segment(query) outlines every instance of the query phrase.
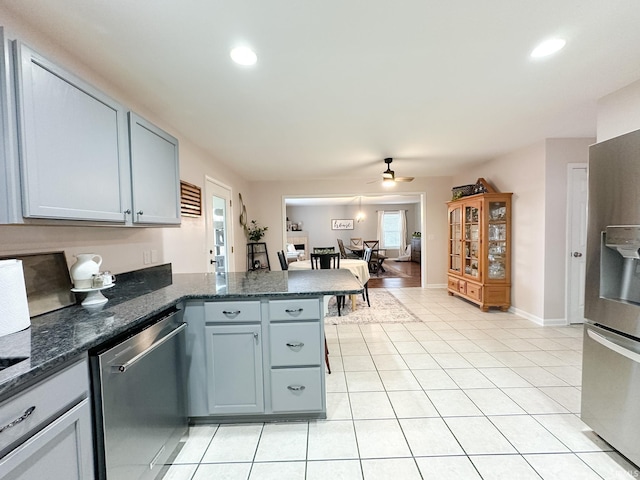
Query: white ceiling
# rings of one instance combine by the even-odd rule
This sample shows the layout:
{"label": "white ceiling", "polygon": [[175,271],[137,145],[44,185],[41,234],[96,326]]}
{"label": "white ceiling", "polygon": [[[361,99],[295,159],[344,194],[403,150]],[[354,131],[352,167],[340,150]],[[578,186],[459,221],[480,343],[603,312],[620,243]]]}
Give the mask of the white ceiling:
{"label": "white ceiling", "polygon": [[[6,14],[17,16],[137,100],[140,105],[249,180],[324,178],[356,174],[368,179],[376,178],[384,169],[383,157],[395,157],[393,168],[398,176],[448,175],[470,162],[478,162],[551,137],[595,137],[597,99],[640,78],[640,5],[637,0],[402,0],[331,0],[314,2],[302,0],[90,0],[2,0],[0,19]],[[551,58],[532,60],[527,55],[540,40],[559,35],[567,39],[566,48]],[[254,67],[240,67],[230,62],[229,50],[238,44],[251,45],[259,55]]]}

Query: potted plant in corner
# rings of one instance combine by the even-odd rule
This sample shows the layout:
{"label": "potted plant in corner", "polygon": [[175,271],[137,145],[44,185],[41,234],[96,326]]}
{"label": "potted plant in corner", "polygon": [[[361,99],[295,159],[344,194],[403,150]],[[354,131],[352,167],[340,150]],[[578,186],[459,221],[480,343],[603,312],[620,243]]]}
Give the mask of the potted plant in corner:
{"label": "potted plant in corner", "polygon": [[260,227],[256,220],[251,220],[250,225],[246,229],[246,233],[249,240],[254,243],[260,241],[265,234],[269,227]]}

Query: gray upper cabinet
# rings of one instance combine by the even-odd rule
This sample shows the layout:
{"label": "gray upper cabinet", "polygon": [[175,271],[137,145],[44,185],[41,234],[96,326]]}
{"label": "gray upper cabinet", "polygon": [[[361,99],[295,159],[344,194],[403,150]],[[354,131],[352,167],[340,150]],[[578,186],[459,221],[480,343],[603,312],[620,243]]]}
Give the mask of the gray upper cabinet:
{"label": "gray upper cabinet", "polygon": [[130,212],[130,180],[126,112],[123,106],[85,82],[44,58],[20,42],[16,42],[18,137],[19,141],[24,217],[100,221],[126,223]]}
{"label": "gray upper cabinet", "polygon": [[6,35],[4,28],[0,26],[0,224],[20,222],[22,218],[22,214],[18,159],[17,154],[17,141],[15,108],[13,55],[11,49],[11,44]]}
{"label": "gray upper cabinet", "polygon": [[180,224],[179,150],[178,140],[149,122],[132,112],[129,112],[129,118],[133,207],[133,222],[144,224]]}

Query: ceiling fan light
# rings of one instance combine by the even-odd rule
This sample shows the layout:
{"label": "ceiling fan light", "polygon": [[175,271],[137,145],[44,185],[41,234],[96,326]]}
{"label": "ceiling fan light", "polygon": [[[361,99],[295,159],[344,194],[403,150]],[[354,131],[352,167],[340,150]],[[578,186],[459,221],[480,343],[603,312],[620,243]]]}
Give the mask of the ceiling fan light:
{"label": "ceiling fan light", "polygon": [[384,178],[382,182],[382,185],[385,187],[390,187],[394,185],[395,185],[395,180],[392,178]]}
{"label": "ceiling fan light", "polygon": [[234,62],[240,65],[249,66],[254,65],[257,61],[257,56],[255,52],[248,47],[237,47],[231,50],[230,56]]}

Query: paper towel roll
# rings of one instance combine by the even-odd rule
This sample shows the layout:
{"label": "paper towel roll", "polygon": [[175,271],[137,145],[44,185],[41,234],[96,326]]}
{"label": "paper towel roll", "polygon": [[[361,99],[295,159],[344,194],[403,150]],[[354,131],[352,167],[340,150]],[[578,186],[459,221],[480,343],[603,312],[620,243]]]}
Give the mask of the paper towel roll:
{"label": "paper towel roll", "polygon": [[27,328],[31,325],[22,264],[21,260],[10,259],[12,260],[0,260],[0,336],[11,334]]}

